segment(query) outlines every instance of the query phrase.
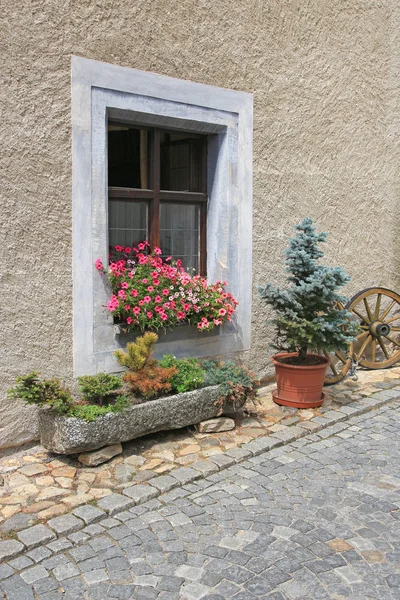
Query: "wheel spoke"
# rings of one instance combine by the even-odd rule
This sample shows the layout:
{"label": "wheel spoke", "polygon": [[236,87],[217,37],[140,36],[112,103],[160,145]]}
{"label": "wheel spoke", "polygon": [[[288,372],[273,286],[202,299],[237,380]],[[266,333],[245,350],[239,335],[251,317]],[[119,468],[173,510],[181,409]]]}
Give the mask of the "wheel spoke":
{"label": "wheel spoke", "polygon": [[335,356],[344,364],[346,363],[346,359],[339,351],[335,351]]}
{"label": "wheel spoke", "polygon": [[385,346],[380,337],[377,338],[382,350],[384,353],[386,358],[389,359],[389,355]]}
{"label": "wheel spoke", "polygon": [[386,336],[386,339],[390,342],[397,346],[398,347],[400,347],[400,343],[393,339],[392,337]]}
{"label": "wheel spoke", "polygon": [[371,311],[367,301],[367,297],[363,298],[365,309],[366,309],[369,320],[369,322],[372,322],[373,319]]}
{"label": "wheel spoke", "polygon": [[372,339],[372,337],[373,336],[369,335],[368,336],[363,343],[358,353],[357,353],[359,358],[363,356],[362,355],[366,348],[368,346]]}
{"label": "wheel spoke", "polygon": [[332,362],[331,362],[330,366],[332,371],[335,376],[339,375],[338,374],[338,373],[335,367]]}
{"label": "wheel spoke", "polygon": [[395,321],[396,320],[400,319],[400,314],[398,315],[393,317],[387,320],[386,323],[389,324]]}
{"label": "wheel spoke", "polygon": [[363,322],[368,323],[369,323],[368,318],[359,313],[355,308],[351,309],[353,313],[357,315]]}
{"label": "wheel spoke", "polygon": [[375,337],[372,341],[371,350],[371,362],[374,363],[376,359],[376,347],[377,343]]}
{"label": "wheel spoke", "polygon": [[390,304],[379,317],[379,321],[383,321],[390,312],[396,302],[396,300],[392,300],[392,301]]}
{"label": "wheel spoke", "polygon": [[357,336],[357,339],[360,343],[361,341],[364,337],[369,335],[369,330],[365,331]]}
{"label": "wheel spoke", "polygon": [[379,315],[381,303],[382,294],[380,293],[378,293],[377,300],[374,312],[374,320],[377,320]]}

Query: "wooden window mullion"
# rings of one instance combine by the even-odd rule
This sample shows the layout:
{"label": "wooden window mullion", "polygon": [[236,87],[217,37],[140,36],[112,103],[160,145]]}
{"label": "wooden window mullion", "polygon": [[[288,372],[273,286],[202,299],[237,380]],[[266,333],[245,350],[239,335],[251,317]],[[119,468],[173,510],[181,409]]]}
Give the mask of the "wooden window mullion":
{"label": "wooden window mullion", "polygon": [[152,170],[153,178],[153,199],[150,205],[150,244],[152,248],[160,245],[160,131],[156,129],[153,134],[152,154],[153,172]]}

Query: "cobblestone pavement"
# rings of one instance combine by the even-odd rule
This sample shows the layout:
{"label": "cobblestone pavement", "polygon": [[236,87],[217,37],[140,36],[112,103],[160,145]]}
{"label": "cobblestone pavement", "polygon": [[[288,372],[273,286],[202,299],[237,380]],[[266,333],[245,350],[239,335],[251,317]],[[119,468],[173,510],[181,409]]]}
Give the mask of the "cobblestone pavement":
{"label": "cobblestone pavement", "polygon": [[87,506],[79,516],[91,524],[74,534],[74,516],[68,515],[58,538],[53,534],[36,547],[41,531],[23,541],[30,550],[0,565],[0,596],[12,600],[97,600],[114,599],[209,600],[268,598],[272,600],[339,600],[400,599],[400,408],[398,399],[374,411],[354,417],[344,423],[313,433],[288,445],[274,449],[198,481],[175,489],[142,505],[107,516],[94,506]]}
{"label": "cobblestone pavement", "polygon": [[321,408],[300,411],[278,406],[273,402],[270,391],[275,385],[262,388],[259,393],[259,402],[256,407],[249,406],[250,415],[237,415],[235,430],[220,433],[206,434],[197,433],[193,427],[170,432],[162,432],[124,444],[123,454],[95,468],[88,468],[81,465],[76,457],[64,457],[49,453],[42,446],[14,451],[12,455],[0,457],[0,536],[12,529],[20,529],[40,520],[48,520],[71,511],[77,506],[100,500],[115,491],[120,491],[157,476],[176,473],[178,469],[196,464],[241,447],[254,440],[279,433],[283,436],[299,425],[309,430],[316,429],[329,418],[344,411],[349,414],[371,396],[399,385],[400,366],[385,370],[369,371],[358,370],[358,382],[347,379],[334,386],[324,388],[326,398]]}

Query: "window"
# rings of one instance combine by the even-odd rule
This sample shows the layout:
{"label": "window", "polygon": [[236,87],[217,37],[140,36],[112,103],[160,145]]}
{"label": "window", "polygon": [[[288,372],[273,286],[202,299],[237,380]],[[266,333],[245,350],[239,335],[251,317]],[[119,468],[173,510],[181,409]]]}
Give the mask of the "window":
{"label": "window", "polygon": [[[115,350],[125,346],[128,341],[104,309],[111,292],[93,264],[98,257],[106,265],[109,243],[124,235],[126,240],[158,235],[160,247],[176,256],[184,256],[202,271],[206,267],[209,281],[228,280],[230,292],[240,301],[234,322],[216,332],[202,333],[190,327],[180,327],[161,335],[157,344],[156,357],[171,353],[179,357],[189,356],[204,357],[230,355],[250,349],[252,284],[252,159],[253,99],[250,94],[196,83],[77,57],[72,57],[72,197],[73,253],[72,257],[74,376],[119,370],[114,354]],[[204,222],[204,208],[207,204],[207,259],[201,247]],[[122,127],[121,141],[115,141],[118,135],[108,131],[109,125]],[[158,229],[151,212],[158,200]],[[156,166],[159,171],[159,188],[153,185]],[[108,187],[118,189],[121,197],[111,197]],[[108,148],[112,147],[112,158],[108,161]],[[182,246],[190,238],[192,246]],[[205,203],[205,184],[209,198]]]}
{"label": "window", "polygon": [[152,247],[159,246],[165,255],[181,260],[184,268],[206,275],[207,179],[206,175],[207,155],[207,136],[189,133],[150,128],[138,128],[124,123],[108,122],[108,193],[109,245],[132,246],[147,238]]}

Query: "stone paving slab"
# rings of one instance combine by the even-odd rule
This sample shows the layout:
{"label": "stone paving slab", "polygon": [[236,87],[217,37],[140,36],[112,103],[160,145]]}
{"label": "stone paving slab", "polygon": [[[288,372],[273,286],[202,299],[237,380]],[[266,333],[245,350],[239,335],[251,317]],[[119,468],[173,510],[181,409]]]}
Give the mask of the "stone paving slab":
{"label": "stone paving slab", "polygon": [[[0,567],[0,592],[7,600],[31,598],[38,600],[66,599],[141,598],[200,600],[268,598],[272,600],[377,600],[395,600],[399,598],[400,570],[400,404],[393,398],[389,403],[323,430],[333,435],[325,438],[312,434],[255,456],[241,457],[241,462],[203,478],[167,492],[142,504],[117,510],[112,517],[105,516],[84,530],[65,535],[14,558],[6,559]],[[339,436],[344,431],[351,433],[349,438]],[[337,431],[339,425],[347,428]]]}

